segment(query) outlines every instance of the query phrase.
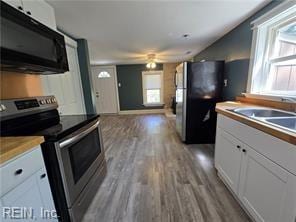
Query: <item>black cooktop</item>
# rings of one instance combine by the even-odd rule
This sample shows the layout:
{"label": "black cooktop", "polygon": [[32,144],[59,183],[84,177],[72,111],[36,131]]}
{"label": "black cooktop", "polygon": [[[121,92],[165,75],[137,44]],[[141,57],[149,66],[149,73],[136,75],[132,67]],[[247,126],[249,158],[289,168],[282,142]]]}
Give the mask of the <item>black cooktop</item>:
{"label": "black cooktop", "polygon": [[60,122],[57,124],[40,131],[35,132],[34,135],[41,135],[45,137],[45,140],[58,140],[68,135],[87,124],[93,121],[99,117],[99,115],[95,114],[91,114],[93,115],[64,115],[60,116]]}
{"label": "black cooktop", "polygon": [[54,141],[59,140],[64,137],[72,133],[78,129],[97,119],[100,116],[96,114],[86,115],[63,115],[59,116],[57,110],[49,111],[28,116],[16,118],[11,120],[1,121],[1,136],[32,136],[37,135],[44,136],[46,141]]}

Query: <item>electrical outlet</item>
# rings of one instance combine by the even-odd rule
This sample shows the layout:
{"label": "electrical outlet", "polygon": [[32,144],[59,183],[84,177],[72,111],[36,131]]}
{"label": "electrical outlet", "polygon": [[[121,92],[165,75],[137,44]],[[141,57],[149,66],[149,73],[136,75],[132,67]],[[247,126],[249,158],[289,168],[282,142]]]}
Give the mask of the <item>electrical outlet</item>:
{"label": "electrical outlet", "polygon": [[226,79],[224,79],[224,87],[227,87],[228,85],[228,80]]}

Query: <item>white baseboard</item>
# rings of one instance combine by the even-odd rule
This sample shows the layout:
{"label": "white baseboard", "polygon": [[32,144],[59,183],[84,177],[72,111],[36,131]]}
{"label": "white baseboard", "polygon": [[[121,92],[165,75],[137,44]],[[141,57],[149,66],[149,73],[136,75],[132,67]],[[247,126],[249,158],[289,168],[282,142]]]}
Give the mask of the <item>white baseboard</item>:
{"label": "white baseboard", "polygon": [[165,113],[165,109],[144,109],[142,110],[131,110],[119,111],[119,115],[123,115],[138,114],[156,114]]}

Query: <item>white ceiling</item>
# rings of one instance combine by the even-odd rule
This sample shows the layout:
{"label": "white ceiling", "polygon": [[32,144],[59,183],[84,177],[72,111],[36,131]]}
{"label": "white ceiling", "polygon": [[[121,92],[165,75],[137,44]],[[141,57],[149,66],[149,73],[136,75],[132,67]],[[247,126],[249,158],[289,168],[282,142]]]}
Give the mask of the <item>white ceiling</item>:
{"label": "white ceiling", "polygon": [[[147,60],[147,54],[151,53],[155,53],[157,62],[177,62],[189,59],[212,43],[269,2],[269,0],[216,0],[184,1],[90,1],[82,0],[78,1],[70,0],[48,0],[55,10],[58,27],[65,32],[76,38],[83,38],[88,40],[91,64],[122,64],[145,63]],[[188,38],[181,37],[184,34],[189,34]]]}

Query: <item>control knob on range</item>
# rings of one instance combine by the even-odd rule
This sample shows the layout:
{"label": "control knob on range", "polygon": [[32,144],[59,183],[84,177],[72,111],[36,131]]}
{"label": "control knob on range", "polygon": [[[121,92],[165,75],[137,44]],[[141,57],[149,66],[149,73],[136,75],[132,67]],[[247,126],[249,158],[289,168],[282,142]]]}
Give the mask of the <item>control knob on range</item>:
{"label": "control knob on range", "polygon": [[1,112],[6,110],[6,106],[3,104],[0,105],[0,110]]}
{"label": "control knob on range", "polygon": [[43,99],[44,100],[40,100],[40,104],[42,105],[46,104],[46,101]]}
{"label": "control knob on range", "polygon": [[47,104],[50,104],[51,102],[50,98],[49,100],[48,98],[46,101]]}

